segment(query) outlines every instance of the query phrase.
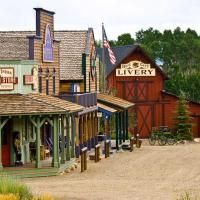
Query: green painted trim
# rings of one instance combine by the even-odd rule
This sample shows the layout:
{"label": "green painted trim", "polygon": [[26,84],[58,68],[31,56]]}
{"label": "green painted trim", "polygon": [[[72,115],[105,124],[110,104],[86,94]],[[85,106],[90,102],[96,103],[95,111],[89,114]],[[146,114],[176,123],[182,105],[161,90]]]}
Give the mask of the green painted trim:
{"label": "green painted trim", "polygon": [[128,110],[125,111],[126,119],[126,138],[128,141],[128,127],[129,121],[128,114]]}
{"label": "green painted trim", "polygon": [[36,168],[41,168],[40,153],[40,118],[38,115],[37,120],[37,126],[36,130],[37,128],[36,135]]}
{"label": "green painted trim", "polygon": [[59,166],[59,148],[58,144],[59,142],[58,127],[58,117],[54,117],[53,120],[53,125],[54,123],[53,128],[53,160],[52,158],[53,164],[52,162],[53,167],[58,168]]}
{"label": "green painted trim", "polygon": [[64,164],[66,160],[65,153],[65,143],[64,128],[64,121],[65,119],[62,115],[61,120],[61,128],[60,126],[61,130],[58,132],[61,132],[62,143],[61,144],[61,164]]}
{"label": "green painted trim", "polygon": [[2,131],[1,130],[2,130],[1,126],[2,127],[1,119],[2,120],[0,117],[0,171],[3,169],[2,162],[2,144],[1,137]]}
{"label": "green painted trim", "polygon": [[36,65],[39,63],[37,61],[33,60],[0,60],[0,64],[15,64],[19,65],[17,64],[22,65]]}
{"label": "green painted trim", "polygon": [[84,77],[84,93],[86,93],[86,55],[84,52],[82,55],[82,73]]}
{"label": "green painted trim", "polygon": [[125,142],[126,138],[126,113],[124,110],[122,113],[123,119],[122,123],[123,121],[122,125],[123,123],[123,142]]}
{"label": "green painted trim", "polygon": [[118,121],[119,123],[118,119],[118,115],[119,115],[116,111],[115,116],[115,125],[116,139],[116,149],[119,150],[119,145],[118,138],[119,140],[118,135]]}
{"label": "green painted trim", "polygon": [[72,137],[71,135],[72,141],[71,156],[71,158],[74,158],[75,156],[75,143],[76,131],[75,120],[75,116],[74,115],[70,116],[72,117],[72,124],[71,122],[72,130]]}
{"label": "green painted trim", "polygon": [[66,119],[66,137],[67,141],[65,142],[67,142],[66,153],[66,160],[69,161],[70,159],[70,136],[69,121],[69,117],[67,114]]}
{"label": "green painted trim", "polygon": [[119,115],[119,143],[122,144],[122,112],[121,112],[117,115]]}

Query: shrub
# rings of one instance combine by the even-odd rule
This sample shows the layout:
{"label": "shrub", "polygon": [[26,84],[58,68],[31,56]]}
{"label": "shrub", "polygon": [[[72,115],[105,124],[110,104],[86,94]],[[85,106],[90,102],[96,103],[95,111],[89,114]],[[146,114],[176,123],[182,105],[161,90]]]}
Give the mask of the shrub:
{"label": "shrub", "polygon": [[55,200],[54,196],[53,198],[51,194],[42,194],[42,195],[34,197],[33,200]]}
{"label": "shrub", "polygon": [[1,176],[0,183],[0,193],[1,195],[5,194],[15,196],[16,198],[12,197],[9,197],[13,200],[18,199],[21,200],[31,200],[33,196],[31,192],[27,186],[12,178],[7,176]]}
{"label": "shrub", "polygon": [[17,194],[17,196],[13,194],[0,194],[0,200],[19,200],[19,196]]}

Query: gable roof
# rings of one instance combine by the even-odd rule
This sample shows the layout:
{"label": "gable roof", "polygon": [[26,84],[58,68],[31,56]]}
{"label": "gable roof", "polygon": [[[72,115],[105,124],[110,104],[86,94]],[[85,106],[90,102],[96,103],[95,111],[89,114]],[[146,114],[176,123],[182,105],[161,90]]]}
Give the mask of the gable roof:
{"label": "gable roof", "polygon": [[[140,51],[143,55],[149,59],[152,64],[153,65],[154,65],[163,76],[166,80],[167,78],[167,76],[161,68],[157,65],[156,64],[138,44],[134,44],[136,45],[130,45],[120,46],[112,47],[113,52],[116,58],[116,64],[114,65],[112,65],[109,59],[108,49],[106,48],[104,49],[105,53],[105,57],[106,73],[107,77],[114,69],[118,68],[117,67],[122,61],[133,53],[137,51]],[[101,61],[102,61],[102,48],[98,48],[97,53]]]}

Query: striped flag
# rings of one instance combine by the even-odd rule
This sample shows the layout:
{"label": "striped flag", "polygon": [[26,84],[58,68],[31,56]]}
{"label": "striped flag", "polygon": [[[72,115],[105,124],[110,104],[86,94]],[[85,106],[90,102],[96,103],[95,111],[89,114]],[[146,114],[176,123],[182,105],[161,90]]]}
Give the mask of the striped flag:
{"label": "striped flag", "polygon": [[108,50],[110,62],[112,63],[113,66],[116,62],[116,58],[111,48],[107,39],[106,33],[103,25],[103,47],[107,48]]}

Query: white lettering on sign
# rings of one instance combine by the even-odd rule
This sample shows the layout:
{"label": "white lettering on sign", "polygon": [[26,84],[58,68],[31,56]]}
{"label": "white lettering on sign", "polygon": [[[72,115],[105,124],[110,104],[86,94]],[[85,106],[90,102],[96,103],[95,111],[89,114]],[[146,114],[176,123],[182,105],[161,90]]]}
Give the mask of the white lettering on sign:
{"label": "white lettering on sign", "polygon": [[143,63],[140,61],[132,61],[126,64],[121,64],[121,68],[120,69],[116,69],[116,76],[154,76],[156,75],[156,71],[155,68],[151,68],[151,66],[152,65]]}
{"label": "white lettering on sign", "polygon": [[13,90],[14,88],[15,79],[14,78],[14,68],[0,68],[0,90]]}

